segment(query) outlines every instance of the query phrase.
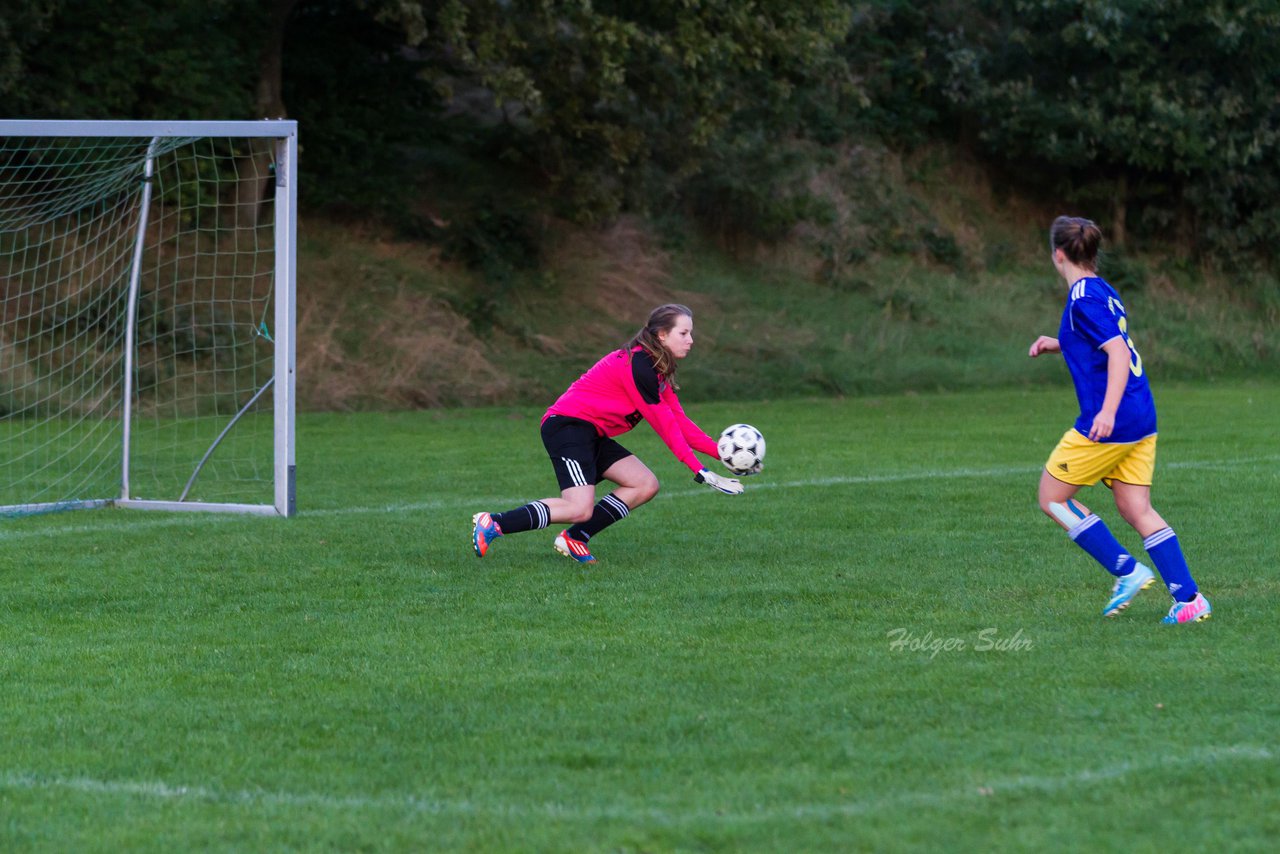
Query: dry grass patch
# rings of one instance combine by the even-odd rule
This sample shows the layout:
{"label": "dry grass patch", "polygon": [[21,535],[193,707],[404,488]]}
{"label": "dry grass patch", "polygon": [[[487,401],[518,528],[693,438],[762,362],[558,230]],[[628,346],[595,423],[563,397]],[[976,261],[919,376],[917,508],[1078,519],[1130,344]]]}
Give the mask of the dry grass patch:
{"label": "dry grass patch", "polygon": [[341,227],[326,223],[309,223],[306,257],[300,268],[298,292],[297,383],[300,405],[307,410],[348,410],[378,408],[414,408],[498,402],[511,391],[510,382],[491,361],[485,345],[449,303],[448,296],[468,286],[467,275],[443,263],[436,248],[390,238],[383,234],[363,235],[357,244]]}

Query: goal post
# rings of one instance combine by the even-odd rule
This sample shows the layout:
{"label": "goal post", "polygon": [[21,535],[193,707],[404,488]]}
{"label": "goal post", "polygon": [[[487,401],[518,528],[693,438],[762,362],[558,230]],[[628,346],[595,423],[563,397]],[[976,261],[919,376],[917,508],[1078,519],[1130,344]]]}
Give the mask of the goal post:
{"label": "goal post", "polygon": [[175,511],[196,510],[291,516],[295,513],[295,399],[297,128],[295,121],[90,121],[0,120],[0,514],[14,516],[65,509],[111,506]]}

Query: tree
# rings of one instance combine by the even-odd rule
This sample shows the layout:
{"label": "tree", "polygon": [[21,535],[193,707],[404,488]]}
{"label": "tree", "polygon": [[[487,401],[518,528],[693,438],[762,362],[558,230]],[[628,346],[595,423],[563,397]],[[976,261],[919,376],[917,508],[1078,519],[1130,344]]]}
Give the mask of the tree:
{"label": "tree", "polygon": [[[501,156],[543,173],[567,213],[581,220],[610,216],[626,204],[641,204],[656,185],[665,184],[668,192],[702,168],[709,155],[747,114],[764,123],[784,118],[789,100],[824,70],[848,24],[848,8],[834,0],[803,5],[777,0],[708,0],[698,3],[659,0],[643,4],[581,0],[526,2],[444,0],[441,4],[402,3],[381,13],[411,22],[430,61],[424,72],[453,103],[488,104],[489,117],[506,142]],[[792,129],[781,125],[772,128],[782,137]]]}
{"label": "tree", "polygon": [[40,30],[28,36],[6,104],[8,114],[36,118],[222,118],[252,115],[259,33],[263,28],[259,5],[251,0],[176,0],[160,5],[142,0],[59,0],[46,6]]}
{"label": "tree", "polygon": [[1078,197],[1097,205],[1111,199],[1112,226],[1121,237],[1135,225],[1140,234],[1181,237],[1221,252],[1264,249],[1274,241],[1280,161],[1280,55],[1273,49],[1280,34],[1280,10],[1271,4],[1229,3],[1204,4],[1190,0],[1022,0],[1013,4],[983,0],[969,26],[953,40],[949,54],[953,84],[946,93],[959,114],[981,128],[978,135],[986,151],[1008,164],[1052,173]]}
{"label": "tree", "polygon": [[39,3],[28,0],[0,0],[0,99],[9,100],[20,85],[24,74],[27,53],[47,30],[57,10],[57,0],[45,0]]}

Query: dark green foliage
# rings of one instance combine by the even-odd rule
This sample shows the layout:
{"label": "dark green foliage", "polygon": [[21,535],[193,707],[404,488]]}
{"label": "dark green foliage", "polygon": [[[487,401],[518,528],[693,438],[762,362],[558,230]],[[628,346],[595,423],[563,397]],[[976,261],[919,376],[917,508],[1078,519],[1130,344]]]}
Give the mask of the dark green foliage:
{"label": "dark green foliage", "polygon": [[[0,0],[0,104],[11,105],[11,93],[22,84],[28,51],[38,43],[50,26],[58,6],[58,0]],[[2,113],[11,114],[10,109],[0,109]]]}
{"label": "dark green foliage", "polygon": [[251,114],[259,47],[251,37],[260,25],[257,4],[244,0],[208,0],[159,4],[140,0],[63,0],[44,4],[39,20],[42,33],[25,33],[21,72],[0,80],[5,115],[35,118],[189,119],[246,117]]}
{"label": "dark green foliage", "polygon": [[833,215],[828,202],[812,192],[807,185],[822,153],[798,141],[774,140],[761,133],[743,134],[711,155],[705,168],[687,183],[685,208],[718,235],[767,242],[782,240],[799,222],[829,223]]}
{"label": "dark green foliage", "polygon": [[943,108],[947,76],[939,66],[941,61],[938,3],[917,3],[898,0],[876,0],[855,5],[850,29],[839,52],[852,84],[851,97],[842,102],[841,130],[846,133],[851,125],[860,130],[869,130],[898,145],[910,147],[926,142],[935,131]]}
{"label": "dark green foliage", "polygon": [[[542,213],[590,225],[629,211],[664,217],[692,215],[715,231],[754,241],[784,238],[797,223],[828,224],[833,215],[813,181],[849,140],[872,140],[902,152],[941,137],[978,153],[1014,188],[1100,220],[1114,243],[1159,244],[1242,271],[1271,265],[1280,230],[1280,13],[1272,4],[1201,4],[1185,0],[1091,0],[792,2],[781,0],[625,3],[369,0],[181,0],[159,5],[138,0],[9,1],[0,15],[0,109],[11,117],[245,118],[262,108],[274,59],[281,59],[283,102],[302,125],[303,204],[393,222],[405,232],[449,243],[488,242],[506,227],[493,228],[485,208],[522,200]],[[958,260],[943,236],[910,227],[905,240],[879,240],[878,252],[903,246],[951,266]],[[475,238],[448,233],[441,221],[488,228]],[[275,19],[286,14],[281,51],[274,46]]]}
{"label": "dark green foliage", "polygon": [[495,279],[509,278],[513,273],[535,269],[540,259],[541,234],[530,206],[512,206],[500,204],[491,199],[481,202],[468,212],[470,216],[465,220],[450,224],[446,232],[445,245],[448,255],[486,273],[488,278]]}
{"label": "dark green foliage", "polygon": [[693,177],[739,154],[729,168],[754,164],[752,137],[767,136],[776,144],[803,127],[805,97],[832,76],[832,45],[846,29],[847,11],[829,0],[805,7],[774,1],[746,5],[730,0],[693,5],[665,2],[647,4],[552,2],[535,8],[498,2],[460,3],[442,3],[434,20],[452,62],[447,81],[455,96],[478,84],[492,92],[511,134],[512,157],[533,163],[547,177],[561,213],[579,221],[605,220],[625,207],[660,208],[683,195]]}
{"label": "dark green foliage", "polygon": [[1248,253],[1269,259],[1280,230],[1276,211],[1280,156],[1280,55],[1273,49],[1280,34],[1280,10],[1272,4],[1201,4],[1187,0],[1130,2],[1041,0],[1006,3],[985,0],[974,4],[965,26],[946,45],[953,80],[945,92],[958,119],[976,129],[982,149],[1038,184],[1049,175],[1047,188],[1080,200],[1117,235],[1171,241],[1227,260]]}
{"label": "dark green foliage", "polygon": [[422,212],[414,205],[420,191],[430,191],[431,158],[446,136],[442,105],[433,88],[418,76],[425,63],[406,50],[401,29],[377,23],[363,7],[340,0],[304,3],[291,20],[285,44],[284,96],[292,115],[299,117],[302,146],[300,196],[304,204],[358,216],[377,215],[412,231]]}
{"label": "dark green foliage", "polygon": [[481,273],[481,281],[470,294],[450,299],[451,307],[469,321],[476,335],[484,336],[497,325],[503,300],[513,289],[529,283],[541,260],[543,232],[534,209],[527,203],[502,204],[492,198],[461,212],[462,218],[449,223],[442,236],[446,255]]}
{"label": "dark green foliage", "polygon": [[1099,273],[1122,293],[1128,294],[1145,289],[1147,283],[1148,271],[1142,262],[1123,250],[1113,249],[1101,254],[1099,258]]}
{"label": "dark green foliage", "polygon": [[919,232],[919,237],[926,251],[931,259],[940,264],[955,269],[961,269],[964,265],[964,255],[954,236],[937,227],[920,227]]}

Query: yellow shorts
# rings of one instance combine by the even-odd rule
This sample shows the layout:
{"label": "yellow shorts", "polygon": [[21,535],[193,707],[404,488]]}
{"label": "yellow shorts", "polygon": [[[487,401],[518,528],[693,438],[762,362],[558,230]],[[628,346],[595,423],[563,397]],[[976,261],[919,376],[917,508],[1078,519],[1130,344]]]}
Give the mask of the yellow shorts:
{"label": "yellow shorts", "polygon": [[1072,485],[1088,486],[1102,480],[1109,488],[1113,480],[1136,485],[1151,486],[1153,479],[1157,435],[1149,436],[1136,443],[1096,443],[1072,428],[1065,433],[1045,464],[1045,470],[1056,479]]}

